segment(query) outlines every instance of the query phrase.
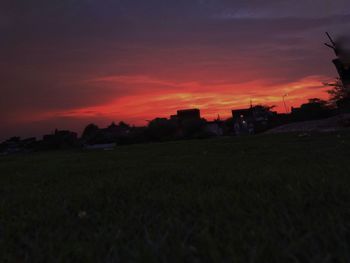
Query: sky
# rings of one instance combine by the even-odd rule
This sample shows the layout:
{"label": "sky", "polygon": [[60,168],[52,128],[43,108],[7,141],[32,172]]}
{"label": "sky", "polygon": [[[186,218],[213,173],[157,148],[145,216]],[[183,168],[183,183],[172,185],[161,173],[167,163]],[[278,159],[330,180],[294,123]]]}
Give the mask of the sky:
{"label": "sky", "polygon": [[208,119],[229,117],[232,109],[249,107],[249,103],[275,105],[278,111],[283,112],[282,96],[287,93],[286,102],[288,107],[297,106],[313,97],[328,98],[322,83],[336,78],[337,74],[331,62],[335,55],[322,44],[326,41],[325,30],[336,37],[350,32],[350,0],[297,0],[293,1],[273,0],[122,0],[1,0],[0,17],[0,140],[14,135],[25,136],[38,136],[52,132],[56,128],[80,132],[86,125],[92,122],[102,126],[123,120],[133,125],[143,125],[155,117],[168,117],[179,109],[200,108],[203,117]]}

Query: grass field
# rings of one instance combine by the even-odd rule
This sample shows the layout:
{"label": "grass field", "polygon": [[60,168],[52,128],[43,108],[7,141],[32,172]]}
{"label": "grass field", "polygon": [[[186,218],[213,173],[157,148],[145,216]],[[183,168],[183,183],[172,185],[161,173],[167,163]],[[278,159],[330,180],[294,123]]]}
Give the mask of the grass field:
{"label": "grass field", "polygon": [[113,151],[67,151],[0,157],[0,262],[270,262],[350,262],[350,133],[314,135],[302,138],[297,135],[276,135],[163,143],[119,147]]}

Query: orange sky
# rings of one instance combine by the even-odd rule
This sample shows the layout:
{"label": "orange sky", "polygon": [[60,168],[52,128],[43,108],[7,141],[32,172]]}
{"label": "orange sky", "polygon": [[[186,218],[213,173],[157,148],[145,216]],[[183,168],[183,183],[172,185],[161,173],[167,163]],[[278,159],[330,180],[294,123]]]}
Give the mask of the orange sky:
{"label": "orange sky", "polygon": [[[118,115],[118,120],[132,120],[132,123],[138,125],[145,125],[147,121],[157,117],[168,117],[173,114],[179,109],[194,108],[200,108],[203,118],[214,119],[219,115],[223,118],[227,118],[231,116],[231,110],[233,109],[249,107],[251,100],[253,104],[276,105],[275,110],[279,112],[285,112],[282,96],[287,93],[285,99],[288,110],[294,106],[294,107],[306,102],[308,98],[312,98],[316,97],[324,99],[328,99],[327,88],[323,87],[322,83],[330,78],[319,76],[311,76],[295,82],[288,83],[281,85],[268,85],[264,82],[254,81],[237,84],[211,84],[210,86],[204,85],[194,82],[174,82],[155,79],[140,75],[141,76],[111,76],[90,80],[88,82],[107,83],[110,85],[116,85],[125,84],[135,86],[142,86],[144,91],[134,95],[128,95],[105,104],[89,107],[78,108],[67,111],[46,112],[41,114],[33,114],[33,119],[37,121],[48,119],[55,117],[84,118],[88,120],[97,118],[114,120]],[[167,85],[169,89],[159,90],[153,87],[158,85]],[[246,93],[248,89],[250,94]]]}

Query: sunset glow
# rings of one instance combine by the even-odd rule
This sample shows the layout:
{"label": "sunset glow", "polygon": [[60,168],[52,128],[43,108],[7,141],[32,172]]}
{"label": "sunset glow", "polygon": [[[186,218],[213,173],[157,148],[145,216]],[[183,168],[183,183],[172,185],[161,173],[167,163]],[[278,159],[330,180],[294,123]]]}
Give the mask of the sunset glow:
{"label": "sunset glow", "polygon": [[[215,119],[218,115],[224,118],[231,117],[231,109],[244,108],[250,105],[251,100],[253,104],[276,105],[275,110],[281,112],[285,111],[282,101],[282,94],[288,94],[287,103],[288,107],[297,106],[307,101],[307,98],[317,97],[326,99],[327,95],[321,82],[327,78],[318,76],[313,76],[294,83],[290,83],[283,85],[266,87],[265,83],[253,82],[236,85],[234,84],[202,86],[195,82],[191,83],[175,83],[152,80],[145,77],[137,77],[133,79],[127,77],[115,78],[109,78],[103,79],[108,81],[115,82],[115,85],[125,82],[129,83],[144,85],[148,90],[152,90],[152,85],[165,84],[174,87],[163,91],[147,92],[144,94],[129,95],[106,104],[91,107],[79,108],[68,111],[60,111],[48,113],[38,117],[42,119],[56,117],[85,118],[91,118],[100,117],[108,119],[113,119],[116,115],[122,120],[132,120],[135,125],[145,125],[146,121],[156,117],[168,117],[179,109],[193,108],[197,108],[201,109],[203,117],[210,119]],[[244,90],[249,90],[249,94],[245,94]],[[140,81],[144,78],[145,82]],[[185,89],[179,92],[182,88]]]}
{"label": "sunset glow", "polygon": [[60,128],[81,131],[85,125],[92,122],[102,125],[123,120],[133,125],[143,125],[155,117],[168,117],[179,109],[200,108],[202,116],[210,120],[217,117],[225,118],[230,117],[232,109],[243,108],[253,104],[275,105],[278,112],[286,112],[281,97],[287,93],[286,101],[288,109],[306,102],[308,98],[329,98],[322,83],[332,81],[337,74],[332,64],[333,54],[323,46],[325,30],[338,34],[349,29],[350,15],[344,12],[346,1],[317,7],[310,2],[299,8],[292,4],[279,5],[276,1],[266,4],[250,4],[244,1],[238,1],[234,4],[227,1],[175,1],[165,5],[160,0],[142,3],[121,0],[103,2],[87,1],[78,5],[65,0],[56,5],[48,2],[36,8],[31,4],[22,4],[21,8],[13,8],[9,3],[0,12],[0,28],[4,31],[5,39],[1,44],[1,88],[0,119],[5,128],[0,131],[1,138],[16,134],[23,136],[34,136]]}

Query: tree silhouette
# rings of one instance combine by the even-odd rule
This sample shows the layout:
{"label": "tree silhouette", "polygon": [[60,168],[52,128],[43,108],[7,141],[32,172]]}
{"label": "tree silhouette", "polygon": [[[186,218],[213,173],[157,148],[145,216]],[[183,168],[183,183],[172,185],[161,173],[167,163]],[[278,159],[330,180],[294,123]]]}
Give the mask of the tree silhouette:
{"label": "tree silhouette", "polygon": [[82,134],[82,139],[86,141],[89,141],[96,137],[99,131],[99,127],[97,125],[93,124],[88,124],[90,125],[87,125]]}
{"label": "tree silhouette", "polygon": [[335,82],[328,83],[324,83],[324,86],[328,87],[332,87],[333,88],[327,91],[330,96],[329,102],[332,106],[336,106],[339,101],[350,98],[350,93],[349,89],[345,88],[340,78],[336,78],[335,81]]}

